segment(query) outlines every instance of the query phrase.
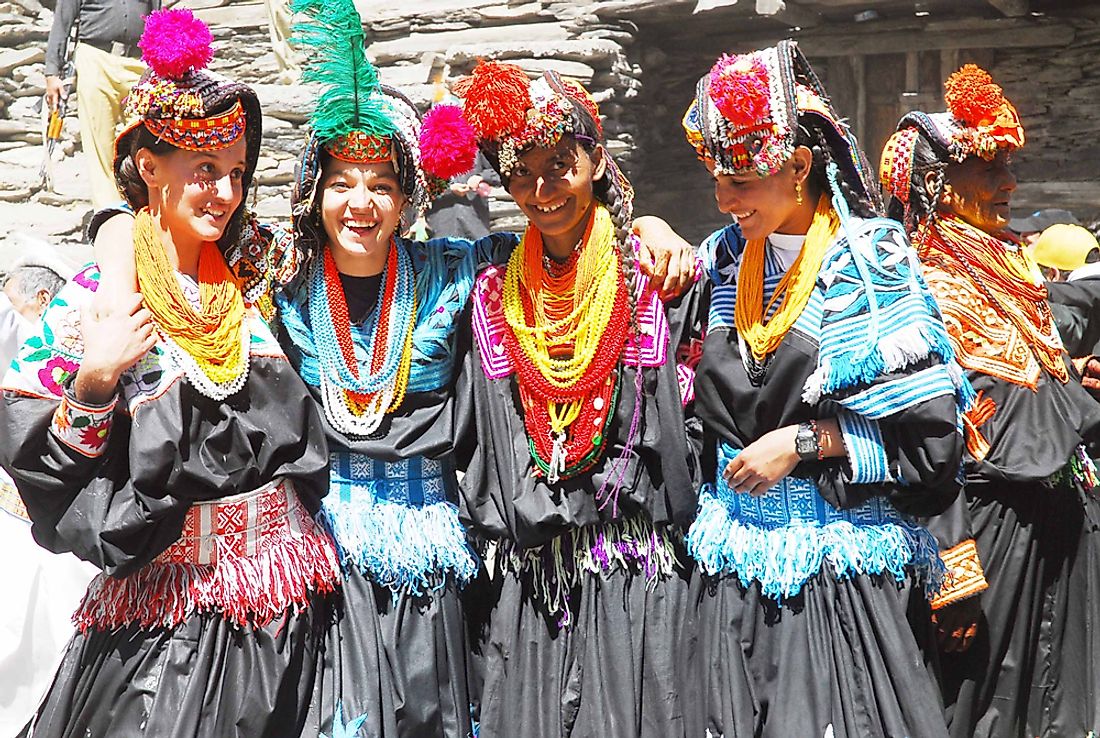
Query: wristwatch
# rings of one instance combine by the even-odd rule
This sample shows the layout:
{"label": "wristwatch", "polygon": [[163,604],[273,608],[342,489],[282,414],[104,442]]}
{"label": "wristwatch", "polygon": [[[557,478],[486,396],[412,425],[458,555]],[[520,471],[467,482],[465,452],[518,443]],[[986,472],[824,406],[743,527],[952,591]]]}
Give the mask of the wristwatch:
{"label": "wristwatch", "polygon": [[795,439],[795,452],[802,461],[816,461],[821,459],[821,450],[817,432],[816,421],[811,421],[799,424]]}

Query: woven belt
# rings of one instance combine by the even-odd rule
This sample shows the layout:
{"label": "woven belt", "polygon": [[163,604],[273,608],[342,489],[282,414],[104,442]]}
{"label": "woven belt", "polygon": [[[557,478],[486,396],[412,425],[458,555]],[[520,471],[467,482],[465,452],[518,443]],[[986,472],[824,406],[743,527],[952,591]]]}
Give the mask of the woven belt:
{"label": "woven belt", "polygon": [[313,528],[313,520],[297,496],[289,480],[277,479],[254,491],[212,501],[194,503],[189,509],[180,538],[155,559],[156,563],[216,564],[224,556],[249,557],[262,553],[275,541],[283,539],[286,535],[297,536]]}
{"label": "woven belt", "polygon": [[336,548],[330,536],[316,523],[299,500],[289,480],[276,480],[255,491],[209,502],[195,503],[189,508],[181,537],[150,563],[127,577],[117,578],[101,573],[92,583],[73,620],[83,631],[93,627],[108,630],[134,623],[147,627],[173,627],[196,612],[212,612],[235,624],[263,626],[289,610],[299,611],[308,607],[314,593],[332,592],[340,576]]}

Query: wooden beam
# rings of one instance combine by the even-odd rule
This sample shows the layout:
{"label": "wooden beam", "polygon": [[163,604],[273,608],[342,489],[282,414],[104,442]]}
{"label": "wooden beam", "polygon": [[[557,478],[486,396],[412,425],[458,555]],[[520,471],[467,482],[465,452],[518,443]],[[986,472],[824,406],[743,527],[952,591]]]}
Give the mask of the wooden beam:
{"label": "wooden beam", "polygon": [[[820,29],[815,33],[799,38],[799,45],[809,57],[823,57],[857,55],[872,55],[957,49],[1035,48],[1067,46],[1075,40],[1076,32],[1072,26],[1049,22],[1034,22],[1030,20],[1007,20],[1001,21],[986,21],[987,27],[982,31],[964,28],[925,33],[915,29],[881,31],[874,25],[867,23],[865,28],[837,27],[836,31]],[[770,29],[757,33],[749,40],[723,33],[722,42],[725,48],[756,48],[777,42],[787,36]],[[700,42],[697,38],[692,43],[698,46]]]}
{"label": "wooden beam", "polygon": [[988,3],[1006,16],[1011,17],[1018,17],[1027,15],[1030,9],[1029,4],[1029,0],[987,0]]}
{"label": "wooden beam", "polygon": [[[787,0],[785,7],[775,13],[764,17],[784,23],[787,27],[811,28],[819,26],[822,21],[820,14],[808,8],[797,5],[793,2]],[[757,0],[757,6],[758,14],[760,11],[760,0]]]}
{"label": "wooden beam", "polygon": [[865,56],[860,55],[852,55],[850,59],[852,74],[856,87],[856,112],[854,124],[856,136],[861,137],[866,136],[867,116],[866,64]]}

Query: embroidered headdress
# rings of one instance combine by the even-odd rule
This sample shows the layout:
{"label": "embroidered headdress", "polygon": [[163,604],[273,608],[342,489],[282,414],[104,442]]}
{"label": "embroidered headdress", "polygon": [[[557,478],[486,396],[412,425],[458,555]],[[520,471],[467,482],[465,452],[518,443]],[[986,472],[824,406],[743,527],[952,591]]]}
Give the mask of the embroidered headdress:
{"label": "embroidered headdress", "polygon": [[822,130],[842,178],[860,190],[859,194],[876,208],[880,200],[872,171],[847,125],[836,113],[823,86],[794,41],[786,40],[776,46],[741,55],[723,55],[697,84],[696,96],[683,116],[682,123],[688,141],[699,155],[713,160],[718,174],[755,174],[762,177],[774,175],[793,154],[797,144],[801,116],[814,116],[820,120]]}
{"label": "embroidered headdress", "polygon": [[[430,115],[440,117],[438,124],[429,125],[427,119],[421,141],[425,170],[441,178],[448,172],[462,172],[472,168],[476,149],[480,148],[493,166],[505,179],[509,177],[520,155],[534,146],[552,147],[565,135],[572,135],[589,149],[602,142],[604,133],[597,104],[589,92],[578,82],[549,70],[533,81],[516,65],[493,61],[480,61],[470,75],[455,83],[454,93],[462,99],[462,106],[437,106]],[[611,156],[605,151],[608,173],[621,195],[621,222],[629,222],[633,201],[633,189]]]}
{"label": "embroidered headdress", "polygon": [[914,163],[914,153],[918,138],[922,135],[932,147],[934,155],[942,163],[961,162],[970,156],[978,156],[991,161],[999,151],[1012,151],[1025,145],[1025,134],[1015,107],[1005,98],[1002,88],[994,83],[988,72],[973,64],[967,64],[950,76],[945,83],[946,112],[930,114],[914,110],[905,115],[884,148],[880,165],[880,178],[888,193],[908,207]]}
{"label": "embroidered headdress", "polygon": [[[258,160],[261,138],[262,120],[258,98],[250,87],[208,71],[206,67],[213,57],[212,36],[207,26],[187,9],[156,10],[146,18],[144,31],[139,44],[149,69],[131,89],[124,103],[126,125],[115,141],[113,171],[121,183],[123,165],[131,156],[140,130],[147,130],[155,138],[178,148],[193,151],[225,149],[242,139],[246,140],[246,168],[241,183],[247,193]],[[245,208],[242,202],[220,241],[223,245],[235,243]],[[130,202],[130,206],[139,207],[145,203]]]}
{"label": "embroidered headdress", "polygon": [[320,83],[323,88],[310,119],[312,131],[292,194],[292,213],[296,239],[303,254],[313,255],[323,242],[318,215],[319,201],[317,195],[323,153],[339,160],[360,163],[393,163],[402,191],[408,199],[413,219],[423,213],[429,202],[429,183],[420,166],[420,118],[414,106],[401,92],[379,83],[377,70],[367,58],[365,37],[361,19],[352,0],[293,0],[292,10],[309,18],[294,25],[294,41],[309,50],[310,55],[303,77],[303,81]]}

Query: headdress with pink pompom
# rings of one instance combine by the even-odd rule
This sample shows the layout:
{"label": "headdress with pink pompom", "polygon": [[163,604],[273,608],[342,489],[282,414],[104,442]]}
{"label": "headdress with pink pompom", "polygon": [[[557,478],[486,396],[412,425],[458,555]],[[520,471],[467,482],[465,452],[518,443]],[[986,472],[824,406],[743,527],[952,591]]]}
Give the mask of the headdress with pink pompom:
{"label": "headdress with pink pompom", "polygon": [[455,84],[454,91],[463,101],[462,106],[439,106],[427,118],[420,137],[424,171],[436,176],[459,174],[472,168],[478,144],[494,149],[501,173],[508,176],[523,151],[535,145],[554,146],[563,134],[574,134],[574,111],[581,110],[591,119],[596,135],[603,137],[598,108],[592,97],[579,83],[549,72],[532,82],[521,68],[513,64],[481,60],[470,75]]}
{"label": "headdress with pink pompom", "polygon": [[126,114],[128,119],[141,122],[158,137],[180,148],[191,150],[211,150],[225,148],[240,140],[244,133],[246,123],[244,111],[239,102],[227,111],[208,118],[203,100],[193,76],[204,71],[213,57],[212,38],[209,28],[188,9],[166,9],[155,11],[146,17],[144,31],[139,44],[149,71],[131,90],[126,100]]}

